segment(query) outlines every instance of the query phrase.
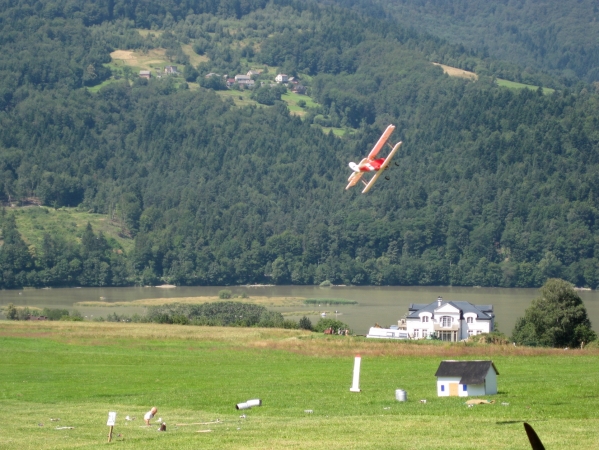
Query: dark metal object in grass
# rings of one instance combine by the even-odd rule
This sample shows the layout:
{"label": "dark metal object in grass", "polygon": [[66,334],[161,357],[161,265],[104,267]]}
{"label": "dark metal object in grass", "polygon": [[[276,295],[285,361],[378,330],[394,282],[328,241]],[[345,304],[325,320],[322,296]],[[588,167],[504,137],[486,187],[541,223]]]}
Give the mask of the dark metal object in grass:
{"label": "dark metal object in grass", "polygon": [[531,445],[533,450],[545,450],[545,448],[540,439],[534,430],[528,423],[523,423],[524,427]]}

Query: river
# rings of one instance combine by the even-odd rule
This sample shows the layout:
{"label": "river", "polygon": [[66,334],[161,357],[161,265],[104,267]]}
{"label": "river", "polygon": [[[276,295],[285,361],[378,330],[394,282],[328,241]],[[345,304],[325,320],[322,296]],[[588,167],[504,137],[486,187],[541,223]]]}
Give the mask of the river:
{"label": "river", "polygon": [[[343,299],[357,301],[356,305],[275,307],[269,308],[284,313],[300,313],[289,317],[295,319],[301,318],[302,312],[326,313],[328,317],[335,317],[349,325],[356,334],[366,334],[369,327],[377,323],[383,326],[394,324],[407,313],[410,303],[432,303],[439,296],[448,301],[467,301],[474,304],[493,304],[499,330],[510,335],[517,319],[540,293],[537,289],[476,288],[468,287],[349,287],[339,286],[323,288],[316,286],[261,286],[255,287],[227,287],[235,296],[245,292],[252,296],[323,298]],[[151,298],[168,298],[206,296],[215,296],[224,287],[180,287],[169,289],[150,287],[129,287],[125,288],[71,288],[8,290],[0,291],[0,307],[12,303],[18,306],[27,306],[72,309],[74,303],[82,301],[129,301]],[[599,291],[580,291],[579,294],[583,300],[595,331],[599,331]],[[119,314],[143,313],[144,307],[123,307],[114,308],[98,307],[76,307],[86,318],[104,316],[115,311]],[[308,317],[315,323],[319,318],[318,313]]]}

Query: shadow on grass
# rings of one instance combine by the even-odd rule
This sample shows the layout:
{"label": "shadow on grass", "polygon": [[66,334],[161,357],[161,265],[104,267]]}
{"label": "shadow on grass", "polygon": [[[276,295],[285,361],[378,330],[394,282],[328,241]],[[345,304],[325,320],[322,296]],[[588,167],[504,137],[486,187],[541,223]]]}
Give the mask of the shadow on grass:
{"label": "shadow on grass", "polygon": [[518,420],[504,421],[500,421],[496,422],[496,425],[506,425],[522,423],[546,422],[548,420],[543,419],[539,419],[537,420]]}

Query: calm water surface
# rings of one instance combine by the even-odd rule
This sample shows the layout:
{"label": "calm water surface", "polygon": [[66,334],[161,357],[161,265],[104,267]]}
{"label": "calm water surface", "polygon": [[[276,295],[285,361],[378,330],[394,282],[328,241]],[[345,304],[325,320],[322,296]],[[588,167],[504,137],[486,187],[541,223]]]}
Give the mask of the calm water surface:
{"label": "calm water surface", "polygon": [[[348,324],[356,334],[366,334],[369,327],[377,323],[384,326],[394,324],[407,313],[409,303],[431,303],[439,296],[448,301],[466,301],[476,304],[493,304],[499,330],[510,335],[516,320],[539,294],[538,289],[520,289],[453,287],[340,287],[321,288],[317,286],[271,286],[249,287],[226,287],[238,295],[246,291],[251,296],[323,298],[337,298],[357,301],[358,305],[276,307],[270,308],[276,311],[298,313],[289,317],[297,319],[305,312],[326,312],[328,317],[335,317],[336,309],[338,319]],[[8,291],[0,291],[0,305],[4,306],[11,302],[15,305],[72,309],[74,303],[82,301],[129,301],[151,298],[170,298],[217,295],[223,287],[178,287],[173,289],[132,287],[126,288],[85,288],[31,289]],[[599,291],[583,291],[579,293],[585,304],[594,329],[599,332]],[[143,313],[144,307],[122,307],[114,308],[92,307],[76,307],[80,312],[89,317],[105,316],[115,311],[119,314]],[[314,324],[319,319],[318,315],[309,316]]]}

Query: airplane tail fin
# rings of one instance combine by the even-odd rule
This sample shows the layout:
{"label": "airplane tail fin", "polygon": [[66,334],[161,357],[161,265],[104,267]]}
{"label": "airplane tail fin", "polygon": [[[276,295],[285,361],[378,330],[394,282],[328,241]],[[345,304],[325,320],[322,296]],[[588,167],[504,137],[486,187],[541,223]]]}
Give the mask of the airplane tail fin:
{"label": "airplane tail fin", "polygon": [[360,170],[358,164],[354,163],[355,162],[350,162],[349,165],[350,169],[354,172],[360,172]]}

